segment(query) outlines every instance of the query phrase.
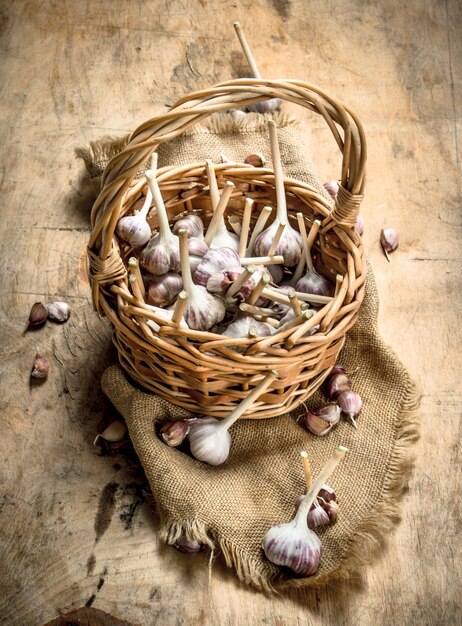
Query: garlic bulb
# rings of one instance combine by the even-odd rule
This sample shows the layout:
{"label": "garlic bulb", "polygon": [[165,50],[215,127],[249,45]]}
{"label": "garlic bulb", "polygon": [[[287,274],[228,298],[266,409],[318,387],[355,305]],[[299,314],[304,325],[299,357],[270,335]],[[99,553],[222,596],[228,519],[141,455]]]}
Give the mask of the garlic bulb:
{"label": "garlic bulb", "polygon": [[183,316],[189,328],[196,330],[206,331],[224,319],[226,311],[225,306],[222,300],[210,294],[204,286],[195,284],[192,279],[188,250],[188,240],[186,231],[179,230],[180,247],[181,267],[184,289],[188,296],[188,298]]}
{"label": "garlic bulb", "polygon": [[149,284],[148,293],[148,303],[161,307],[165,307],[173,303],[176,299],[178,295],[183,288],[183,281],[180,275],[175,272],[169,272],[160,276],[154,276]]}
{"label": "garlic bulb", "polygon": [[244,270],[243,271],[242,267],[240,271],[223,271],[217,272],[213,274],[208,278],[206,286],[207,290],[211,293],[222,295],[226,294],[229,288]]}
{"label": "garlic bulb", "polygon": [[224,213],[229,199],[234,188],[234,184],[228,180],[220,197],[214,167],[211,161],[207,159],[206,164],[206,171],[209,184],[211,202],[214,214],[205,235],[205,239],[210,248],[230,248],[237,251],[239,247],[240,240],[238,236],[228,231],[224,221]]}
{"label": "garlic bulb", "polygon": [[306,576],[314,574],[319,567],[322,551],[322,544],[316,534],[307,527],[307,515],[321,487],[336,467],[347,451],[345,447],[339,446],[335,453],[322,469],[303,500],[291,522],[284,524],[279,524],[269,529],[263,539],[262,546],[266,556],[271,562],[277,565],[287,566],[297,573]]}
{"label": "garlic bulb", "polygon": [[225,462],[229,455],[231,443],[231,437],[229,433],[229,429],[260,396],[271,384],[278,375],[276,371],[271,371],[265,377],[239,405],[224,420],[219,421],[212,417],[203,417],[191,422],[189,436],[190,447],[192,455],[197,459],[212,465],[220,465]]}
{"label": "garlic bulb", "polygon": [[[157,307],[150,305],[146,305],[155,312],[157,316],[166,320],[172,320],[174,313],[174,308],[169,309],[165,309]],[[160,328],[159,324],[153,320],[149,319],[145,319],[147,324],[153,331],[158,332]],[[189,328],[184,320],[180,320],[179,326],[183,328]]]}
{"label": "garlic bulb", "polygon": [[305,255],[306,265],[306,270],[305,275],[300,278],[296,284],[296,289],[298,292],[315,295],[330,296],[334,294],[334,287],[327,279],[316,272],[314,268],[311,256],[311,252],[309,246],[302,214],[298,212],[297,217],[302,237]]}
{"label": "garlic bulb", "polygon": [[137,247],[145,245],[149,240],[151,236],[151,229],[146,219],[153,197],[151,190],[148,189],[144,203],[140,211],[131,216],[125,216],[120,219],[119,220],[116,227],[116,232],[118,236],[132,246]]}
{"label": "garlic bulb", "polygon": [[198,266],[201,262],[204,256],[208,251],[208,247],[204,240],[197,237],[189,237],[188,240],[188,244],[189,262],[192,273],[196,270]]}
{"label": "garlic bulb", "polygon": [[236,251],[232,249],[224,247],[219,249],[211,249],[205,254],[195,270],[193,277],[194,282],[199,285],[206,286],[209,279],[212,275],[224,270],[225,271],[237,271],[242,272],[243,270],[240,264],[240,260]]}
{"label": "garlic bulb", "polygon": [[68,304],[64,302],[57,301],[46,305],[48,310],[48,317],[54,321],[61,323],[65,322],[69,319],[70,315],[70,308]]}
{"label": "garlic bulb", "polygon": [[204,236],[204,225],[202,219],[198,215],[192,214],[188,214],[179,220],[175,222],[172,230],[174,234],[178,234],[179,230],[184,230],[187,232],[189,240],[193,237],[203,240]]}
{"label": "garlic bulb", "polygon": [[149,169],[146,173],[146,177],[155,202],[157,213],[159,220],[159,232],[152,237],[143,251],[140,256],[140,264],[152,274],[157,275],[161,275],[171,271],[177,271],[180,269],[179,248],[178,237],[171,232],[165,207],[160,190],[157,183],[155,172]]}
{"label": "garlic bulb", "polygon": [[[254,244],[254,248],[257,256],[262,256],[274,254],[283,256],[285,266],[291,267],[297,264],[300,258],[302,251],[302,236],[292,227],[288,221],[286,201],[282,168],[280,158],[276,125],[273,120],[269,120],[268,125],[270,136],[271,150],[275,181],[277,200],[277,213],[275,221],[257,237]],[[273,243],[278,234],[280,238],[276,246]],[[282,234],[278,233],[281,226],[283,226]]]}
{"label": "garlic bulb", "polygon": [[244,338],[249,336],[249,332],[252,327],[256,330],[255,337],[268,336],[272,335],[272,328],[267,324],[256,320],[250,316],[243,316],[238,318],[228,325],[227,329],[223,332],[223,336],[238,338]]}
{"label": "garlic bulb", "polygon": [[282,266],[280,265],[270,265],[266,267],[268,268],[267,269],[270,273],[272,278],[272,282],[279,284],[282,280],[284,275],[284,271]]}

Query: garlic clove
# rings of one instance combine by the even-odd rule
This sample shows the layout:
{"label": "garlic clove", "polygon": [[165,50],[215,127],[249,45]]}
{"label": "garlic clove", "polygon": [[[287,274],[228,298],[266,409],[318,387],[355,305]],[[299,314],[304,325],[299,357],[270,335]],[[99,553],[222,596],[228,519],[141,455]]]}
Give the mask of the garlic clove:
{"label": "garlic clove", "polygon": [[197,541],[193,540],[188,540],[184,535],[179,538],[175,541],[174,547],[181,552],[186,553],[196,553],[200,552],[203,548],[203,544]]}
{"label": "garlic clove", "polygon": [[336,495],[332,487],[326,483],[325,483],[321,488],[318,493],[318,497],[321,498],[324,502],[328,502],[335,501],[336,499]]}
{"label": "garlic clove", "polygon": [[68,304],[64,302],[57,301],[46,305],[48,312],[48,317],[54,321],[60,323],[64,323],[69,319],[70,315],[70,308]]}
{"label": "garlic clove", "polygon": [[388,261],[390,261],[389,253],[393,252],[397,248],[399,244],[399,236],[396,230],[392,228],[386,228],[381,230],[380,237],[380,242],[382,246],[383,250]]}
{"label": "garlic clove", "polygon": [[340,421],[341,409],[335,404],[332,403],[320,408],[310,410],[306,409],[304,416],[304,421],[307,428],[311,433],[321,437],[325,435]]}
{"label": "garlic clove", "polygon": [[41,302],[36,302],[32,307],[28,319],[27,328],[32,327],[39,327],[43,325],[46,321],[48,316],[48,310],[46,306]]}
{"label": "garlic clove", "polygon": [[354,426],[357,427],[356,423],[355,418],[360,412],[362,407],[362,400],[358,393],[348,390],[343,392],[337,397],[337,401],[339,405],[342,410],[349,418]]}
{"label": "garlic clove", "polygon": [[164,423],[161,427],[159,432],[161,438],[168,446],[175,447],[179,446],[187,436],[190,428],[188,420],[177,420]]}
{"label": "garlic clove", "polygon": [[338,192],[339,186],[338,182],[334,180],[330,180],[332,181],[328,181],[323,185],[326,190],[329,194],[334,201]]}
{"label": "garlic clove", "polygon": [[113,443],[121,441],[125,438],[127,431],[127,427],[125,423],[121,420],[116,420],[104,429],[102,433],[99,433],[96,437],[94,441],[94,446],[100,437],[106,441]]}
{"label": "garlic clove", "polygon": [[330,518],[327,512],[318,504],[313,504],[307,516],[307,520],[308,528],[313,529],[320,526],[324,526],[330,524]]}
{"label": "garlic clove", "polygon": [[362,216],[358,216],[356,220],[355,226],[355,230],[357,234],[361,236],[363,234],[364,230],[364,219]]}
{"label": "garlic clove", "polygon": [[342,393],[350,390],[351,386],[351,382],[346,374],[337,374],[329,378],[327,388],[327,392],[329,399],[335,399]]}
{"label": "garlic clove", "polygon": [[263,154],[259,153],[254,153],[256,154],[251,154],[247,156],[244,160],[244,163],[251,165],[255,167],[262,167],[266,164],[266,160]]}
{"label": "garlic clove", "polygon": [[48,376],[49,368],[49,364],[47,360],[44,356],[40,354],[37,347],[37,351],[31,372],[31,377],[37,379],[44,379]]}
{"label": "garlic clove", "polygon": [[332,500],[323,504],[323,507],[329,518],[330,523],[334,522],[336,521],[338,517],[339,507],[336,501]]}

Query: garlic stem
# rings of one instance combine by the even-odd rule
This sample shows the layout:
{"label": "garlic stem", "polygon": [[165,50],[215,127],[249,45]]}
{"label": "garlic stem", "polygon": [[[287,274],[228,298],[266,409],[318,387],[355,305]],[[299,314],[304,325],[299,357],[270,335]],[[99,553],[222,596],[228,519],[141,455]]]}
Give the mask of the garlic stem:
{"label": "garlic stem", "polygon": [[251,255],[253,253],[253,249],[256,238],[261,234],[272,211],[272,207],[266,205],[261,211],[254,228],[251,236],[247,250],[247,254]]}
{"label": "garlic stem", "polygon": [[270,282],[271,278],[267,274],[263,274],[249,296],[246,301],[247,304],[251,305],[255,304],[264,288]]}
{"label": "garlic stem", "polygon": [[148,187],[145,199],[142,207],[136,215],[140,216],[141,217],[146,218],[150,208],[153,198],[153,197],[152,193],[148,185]]}
{"label": "garlic stem", "polygon": [[195,284],[193,283],[190,265],[189,263],[188,240],[187,232],[181,228],[178,232],[180,252],[180,260],[181,272],[183,280],[184,292],[185,290],[187,294],[190,299],[195,289]]}
{"label": "garlic stem", "polygon": [[303,217],[303,214],[300,212],[296,214],[296,215],[299,228],[302,239],[305,254],[305,258],[307,269],[311,272],[315,272],[314,267],[312,261],[310,250],[308,246],[307,235],[305,224]]}
{"label": "garlic stem", "polygon": [[130,257],[128,263],[128,267],[129,271],[135,275],[137,279],[137,283],[140,289],[143,299],[145,299],[145,289],[140,269],[138,259],[134,257]]}
{"label": "garlic stem", "polygon": [[295,289],[290,289],[287,294],[291,305],[293,309],[296,316],[300,316],[302,314],[301,305],[297,297]]}
{"label": "garlic stem", "polygon": [[249,231],[252,208],[254,203],[253,199],[247,197],[245,201],[245,205],[243,215],[241,229],[238,253],[240,258],[244,256],[247,245],[247,240]]}
{"label": "garlic stem", "polygon": [[256,63],[245,36],[241,29],[240,22],[234,22],[234,27],[244,53],[251,69],[254,78],[261,79],[261,75],[259,71]]}
{"label": "garlic stem", "polygon": [[131,287],[133,294],[137,300],[138,300],[142,303],[144,303],[144,298],[139,285],[136,274],[132,273],[129,276],[129,283]]}
{"label": "garlic stem", "polygon": [[226,293],[227,298],[233,296],[239,291],[246,281],[250,279],[254,272],[257,271],[257,266],[251,265],[246,267],[236,280],[230,286]]}
{"label": "garlic stem", "polygon": [[276,250],[282,235],[286,227],[286,222],[284,222],[280,221],[277,228],[268,251],[268,256],[273,256]]}
{"label": "garlic stem", "polygon": [[273,256],[251,257],[244,257],[240,258],[240,262],[241,266],[254,265],[275,265],[284,263],[284,257],[281,255],[271,255]]}
{"label": "garlic stem", "polygon": [[[300,259],[293,276],[291,280],[291,284],[295,286],[304,273],[304,267],[306,260],[306,255],[304,249]],[[307,244],[310,251],[311,249],[320,227],[321,227],[321,221],[316,219],[313,223],[307,238]]]}
{"label": "garlic stem", "polygon": [[225,430],[228,430],[232,424],[238,420],[255,402],[273,382],[278,376],[278,372],[272,370],[266,375],[247,397],[243,399],[239,405],[230,413],[230,415],[220,422],[220,426]]}
{"label": "garlic stem", "polygon": [[159,222],[159,232],[162,238],[172,236],[171,230],[169,225],[167,211],[158,185],[155,171],[149,169],[145,174],[148,184],[153,196]]}
{"label": "garlic stem", "polygon": [[[262,295],[265,297],[281,304],[285,304],[291,306],[289,298],[282,291],[274,289],[272,287],[268,287],[263,290]],[[295,294],[297,298],[303,302],[309,302],[317,304],[326,304],[330,302],[333,298],[330,296],[324,296],[299,292],[296,291]]]}
{"label": "garlic stem", "polygon": [[[175,304],[171,321],[175,324],[179,324],[181,321],[187,305],[188,295],[187,291],[184,290],[179,293],[178,298]],[[180,240],[180,246],[181,244],[181,238]]]}
{"label": "garlic stem", "polygon": [[227,181],[216,208],[204,239],[205,243],[210,247],[212,241],[220,226],[222,221],[224,226],[223,216],[230,197],[235,187],[234,183]]}
{"label": "garlic stem", "polygon": [[234,232],[237,236],[240,236],[241,232],[241,225],[239,217],[236,215],[230,215],[228,219],[230,225]]}
{"label": "garlic stem", "polygon": [[209,185],[209,190],[211,201],[212,206],[212,210],[215,211],[217,206],[220,199],[220,195],[216,178],[214,166],[211,160],[209,158],[206,162],[205,168]]}
{"label": "garlic stem", "polygon": [[277,126],[275,120],[269,120],[268,124],[271,152],[275,181],[277,204],[277,218],[280,223],[287,224],[287,209],[284,183],[284,179],[281,161],[277,133]]}
{"label": "garlic stem", "polygon": [[348,449],[343,446],[339,446],[332,456],[327,462],[321,470],[309,490],[297,511],[294,520],[297,526],[304,528],[306,528],[307,520],[307,515],[320,490],[348,451]]}
{"label": "garlic stem", "polygon": [[306,451],[302,451],[300,454],[302,458],[303,465],[304,471],[307,487],[309,490],[311,487],[313,482],[308,454]]}
{"label": "garlic stem", "polygon": [[303,311],[300,315],[293,318],[284,324],[279,326],[278,330],[282,332],[283,331],[293,328],[303,323],[313,317],[314,312],[310,309]]}
{"label": "garlic stem", "polygon": [[259,307],[252,304],[246,303],[241,303],[238,308],[242,312],[247,313],[252,315],[273,316],[274,314],[273,310],[269,308]]}

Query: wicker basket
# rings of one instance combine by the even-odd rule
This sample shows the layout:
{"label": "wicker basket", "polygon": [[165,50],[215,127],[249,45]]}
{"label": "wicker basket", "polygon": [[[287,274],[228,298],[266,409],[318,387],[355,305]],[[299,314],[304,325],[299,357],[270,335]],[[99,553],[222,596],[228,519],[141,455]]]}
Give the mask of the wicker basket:
{"label": "wicker basket", "polygon": [[[228,414],[261,380],[270,369],[277,369],[279,377],[245,418],[267,418],[281,414],[297,406],[318,388],[333,366],[344,343],[346,333],[355,323],[365,288],[365,272],[362,243],[354,228],[363,193],[366,148],[363,130],[355,115],[340,102],[313,86],[300,81],[238,79],[193,93],[179,101],[169,112],[146,122],[133,133],[126,148],[109,162],[104,174],[102,190],[92,210],[92,233],[88,247],[90,276],[94,306],[99,313],[108,317],[114,326],[114,338],[122,368],[143,387],[193,412],[220,417]],[[130,289],[125,263],[133,251],[120,244],[114,233],[118,219],[146,194],[146,180],[136,177],[161,142],[171,139],[214,112],[240,107],[263,100],[268,97],[278,97],[322,114],[343,154],[339,193],[333,207],[313,188],[302,182],[286,178],[284,183],[290,220],[296,224],[295,213],[302,212],[308,229],[316,218],[323,222],[314,244],[317,269],[335,282],[338,275],[336,296],[300,326],[266,337],[239,340],[240,351],[231,348],[237,341],[214,333],[190,330],[158,318]],[[207,224],[211,214],[204,163],[177,167],[164,167],[158,171],[158,181],[172,221],[189,211],[197,212]],[[232,214],[242,214],[245,196],[250,194],[254,199],[255,214],[266,204],[275,205],[275,185],[273,170],[226,163],[215,167],[221,183],[231,179],[236,187],[228,207],[227,218]],[[156,333],[147,322],[150,318],[161,326]],[[309,331],[318,325],[320,329],[312,335]]]}

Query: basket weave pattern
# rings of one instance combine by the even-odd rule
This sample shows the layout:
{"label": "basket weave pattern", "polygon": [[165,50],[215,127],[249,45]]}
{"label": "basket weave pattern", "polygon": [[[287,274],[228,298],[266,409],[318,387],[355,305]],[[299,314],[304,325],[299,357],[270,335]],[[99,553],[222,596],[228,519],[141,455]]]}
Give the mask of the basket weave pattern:
{"label": "basket weave pattern", "polygon": [[[145,388],[188,410],[218,417],[227,415],[272,368],[279,372],[279,377],[244,418],[267,418],[287,412],[304,400],[318,388],[334,364],[345,340],[345,334],[354,324],[364,295],[365,277],[362,243],[354,228],[364,188],[365,148],[364,133],[358,120],[344,105],[313,86],[299,81],[241,79],[228,82],[190,95],[181,100],[167,113],[146,122],[133,133],[126,148],[108,163],[103,179],[103,187],[92,210],[92,231],[88,251],[93,300],[96,310],[110,319],[114,326],[114,338],[122,367]],[[335,297],[299,326],[264,337],[235,340],[215,333],[190,330],[161,318],[131,291],[125,265],[135,251],[119,241],[114,233],[118,219],[138,206],[146,194],[147,183],[136,177],[160,143],[171,139],[212,113],[248,105],[274,96],[298,104],[323,115],[343,156],[339,192],[333,207],[319,192],[306,183],[288,178],[284,182],[290,222],[297,229],[296,212],[302,212],[308,231],[316,218],[322,221],[322,226],[312,248],[316,269],[335,283],[338,274],[343,278],[336,291]],[[180,167],[168,166],[158,170],[157,179],[172,223],[189,212],[196,212],[207,225],[212,215],[204,162]],[[215,166],[220,187],[230,180],[236,185],[224,218],[242,214],[245,198],[249,196],[254,200],[253,223],[263,206],[276,206],[274,174],[270,168],[256,168],[244,164],[227,163]],[[149,220],[153,228],[157,226],[155,210],[151,210]],[[149,319],[160,326],[158,333],[147,324]]]}

